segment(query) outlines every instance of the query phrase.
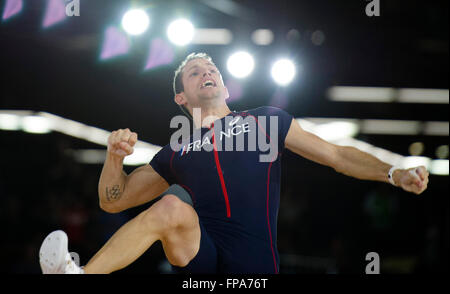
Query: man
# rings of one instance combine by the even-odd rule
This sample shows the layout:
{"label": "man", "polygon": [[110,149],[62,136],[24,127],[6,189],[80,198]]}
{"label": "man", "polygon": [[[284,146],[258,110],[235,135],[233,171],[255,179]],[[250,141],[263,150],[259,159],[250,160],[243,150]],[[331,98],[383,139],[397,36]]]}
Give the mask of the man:
{"label": "man", "polygon": [[[221,74],[208,55],[200,53],[189,55],[176,71],[174,80],[175,102],[193,117],[196,130],[186,139],[174,140],[159,151],[149,164],[138,168],[128,175],[124,173],[122,163],[125,156],[132,154],[134,145],[137,141],[137,134],[127,129],[112,132],[108,140],[107,157],[101,174],[98,188],[100,207],[107,212],[115,213],[143,204],[160,197],[153,205],[121,227],[82,269],[75,265],[68,254],[66,233],[59,231],[52,232],[43,242],[40,252],[40,263],[44,273],[110,273],[126,267],[137,259],[157,240],[161,240],[166,257],[177,271],[193,273],[279,273],[279,259],[276,244],[276,224],[279,204],[281,157],[284,148],[315,162],[328,166],[343,174],[363,180],[389,182],[409,192],[420,194],[428,187],[428,173],[424,166],[407,170],[394,167],[352,147],[343,147],[331,144],[310,133],[304,131],[291,115],[280,109],[272,107],[263,107],[242,112],[230,111],[226,103],[228,91],[223,82]],[[257,132],[258,147],[268,144],[269,148],[252,149],[250,145]],[[247,142],[246,148],[242,149],[238,142]],[[193,114],[196,109],[202,110],[199,116]],[[231,148],[223,147],[231,142]]]}

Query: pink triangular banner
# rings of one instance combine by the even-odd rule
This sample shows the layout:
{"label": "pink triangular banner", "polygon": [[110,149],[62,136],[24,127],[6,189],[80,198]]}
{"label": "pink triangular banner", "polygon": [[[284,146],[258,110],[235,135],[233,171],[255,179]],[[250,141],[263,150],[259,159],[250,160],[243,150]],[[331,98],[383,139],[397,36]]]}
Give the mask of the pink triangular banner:
{"label": "pink triangular banner", "polygon": [[5,20],[17,14],[22,10],[23,4],[22,0],[7,0],[5,5],[2,17],[3,20]]}
{"label": "pink triangular banner", "polygon": [[146,63],[145,70],[147,70],[155,67],[172,63],[174,59],[175,54],[173,48],[166,42],[160,38],[156,38],[151,41],[149,56]]}
{"label": "pink triangular banner", "polygon": [[48,0],[47,5],[47,7],[43,22],[43,27],[47,28],[63,20],[67,17],[66,14],[66,7],[64,1],[65,0]]}
{"label": "pink triangular banner", "polygon": [[126,54],[129,50],[130,46],[130,43],[127,35],[115,27],[109,27],[106,31],[105,35],[105,39],[103,44],[101,53],[100,58],[105,59],[111,58],[115,56]]}

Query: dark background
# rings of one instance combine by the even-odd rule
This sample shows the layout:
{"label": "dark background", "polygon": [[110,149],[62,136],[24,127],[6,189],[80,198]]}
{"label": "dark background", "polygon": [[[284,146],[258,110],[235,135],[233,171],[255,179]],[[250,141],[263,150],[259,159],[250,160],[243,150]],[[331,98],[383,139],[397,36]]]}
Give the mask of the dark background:
{"label": "dark background", "polygon": [[[119,23],[131,1],[94,0],[81,2],[81,16],[70,18],[54,27],[43,29],[41,25],[46,5],[44,0],[27,1],[22,14],[0,24],[0,61],[2,76],[0,109],[44,111],[111,131],[120,128],[129,128],[138,133],[141,140],[162,146],[168,143],[173,130],[168,127],[170,119],[181,112],[173,101],[172,86],[173,72],[186,55],[192,52],[208,52],[222,71],[225,82],[231,78],[226,70],[226,58],[237,49],[244,48],[254,55],[258,68],[245,82],[243,98],[228,103],[231,110],[243,110],[265,105],[279,106],[271,98],[279,89],[271,80],[269,68],[278,55],[290,56],[303,67],[294,84],[283,90],[288,100],[283,108],[296,117],[318,117],[448,121],[448,105],[420,104],[331,102],[325,97],[326,89],[334,85],[371,86],[448,89],[448,1],[381,1],[381,17],[366,17],[364,0],[332,1],[245,0],[232,2],[241,5],[239,11],[232,15],[221,12],[200,1],[136,1],[132,3],[150,4],[151,27],[144,35],[133,39],[132,49],[126,56],[100,62],[99,57],[105,27]],[[448,176],[430,175],[429,189],[419,196],[404,192],[387,184],[361,181],[339,174],[287,151],[283,157],[283,171],[278,229],[278,247],[281,257],[281,273],[364,273],[366,253],[376,251],[381,257],[381,271],[387,273],[448,272],[449,224]],[[38,251],[43,238],[52,230],[63,229],[69,234],[69,250],[79,252],[83,265],[121,225],[146,207],[141,207],[113,215],[102,212],[98,206],[97,185],[102,166],[81,164],[66,155],[66,150],[103,147],[58,133],[35,135],[20,132],[0,131],[0,215],[2,226],[1,271],[13,273],[39,273]],[[177,49],[173,64],[142,72],[151,37],[165,37],[165,29],[171,17],[178,13],[186,13],[197,27],[228,28],[234,33],[233,42],[226,46],[188,46]],[[420,136],[357,135],[358,139],[406,156],[411,143],[421,141],[426,145],[424,156],[435,158],[434,151],[438,145],[448,145],[448,137]],[[150,273],[167,272],[161,243],[157,243],[137,261],[119,273]],[[250,39],[251,32],[260,28],[269,28],[275,33],[275,42],[268,46],[255,46]],[[327,38],[320,47],[311,43],[311,33],[321,29]],[[287,33],[294,28],[301,34],[298,39],[287,38]],[[135,167],[126,167],[128,173]]]}

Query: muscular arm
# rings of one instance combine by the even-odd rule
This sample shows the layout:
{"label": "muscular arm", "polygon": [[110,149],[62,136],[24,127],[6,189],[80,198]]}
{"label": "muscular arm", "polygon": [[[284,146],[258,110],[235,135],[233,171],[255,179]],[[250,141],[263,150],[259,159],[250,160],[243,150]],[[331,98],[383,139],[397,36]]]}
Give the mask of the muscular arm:
{"label": "muscular arm", "polygon": [[[317,136],[302,129],[297,121],[293,119],[289,130],[285,140],[285,146],[291,151],[317,163],[328,166],[345,175],[364,180],[370,180],[384,182],[389,182],[388,173],[392,166],[367,153],[363,152],[356,148],[347,146],[339,146],[323,140]],[[420,170],[417,177],[412,176],[407,170],[396,170],[393,176],[395,183],[407,191],[419,194],[425,190],[428,182],[428,172]]]}
{"label": "muscular arm", "polygon": [[104,210],[111,213],[115,213],[149,202],[165,191],[169,186],[167,182],[148,164],[138,168],[128,175],[124,172],[121,160],[119,162],[113,158],[107,158],[104,165],[100,178],[98,188],[100,207]]}
{"label": "muscular arm", "polygon": [[124,157],[133,153],[133,147],[137,140],[137,134],[132,132],[128,129],[113,132],[108,139],[108,147],[107,156],[101,174],[98,186],[99,202],[101,208],[107,212],[114,213],[149,202],[165,191],[169,186],[167,182],[148,164],[138,168],[128,175],[123,170],[123,161]]}

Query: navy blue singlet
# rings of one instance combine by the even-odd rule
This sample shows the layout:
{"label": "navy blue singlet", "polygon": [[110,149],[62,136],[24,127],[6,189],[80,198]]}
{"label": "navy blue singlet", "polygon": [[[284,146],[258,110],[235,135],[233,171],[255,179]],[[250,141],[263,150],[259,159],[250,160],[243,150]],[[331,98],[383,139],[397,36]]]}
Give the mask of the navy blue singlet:
{"label": "navy blue singlet", "polygon": [[276,244],[277,236],[277,222],[280,194],[281,155],[285,147],[284,142],[294,116],[276,107],[260,107],[249,111],[232,112],[221,119],[215,121],[210,128],[198,128],[174,151],[169,143],[161,149],[150,162],[153,169],[167,181],[169,185],[178,184],[189,193],[193,201],[193,206],[198,215],[202,234],[199,253],[184,270],[195,273],[279,273],[279,258]]}

